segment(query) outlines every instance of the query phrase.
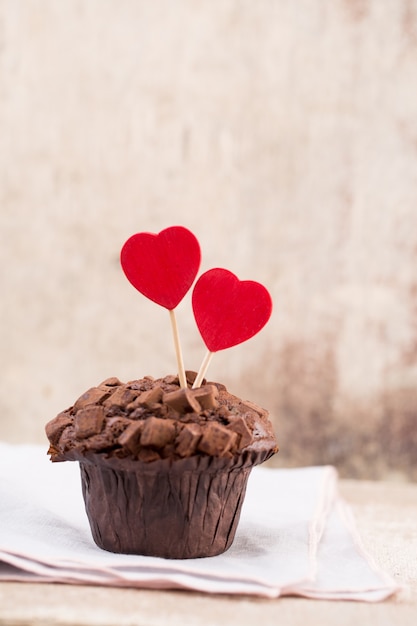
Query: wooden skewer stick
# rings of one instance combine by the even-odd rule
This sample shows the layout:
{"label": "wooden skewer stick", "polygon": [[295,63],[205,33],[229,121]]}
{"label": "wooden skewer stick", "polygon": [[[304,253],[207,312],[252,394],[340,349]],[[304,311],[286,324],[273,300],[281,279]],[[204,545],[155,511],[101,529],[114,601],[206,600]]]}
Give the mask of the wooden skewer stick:
{"label": "wooden skewer stick", "polygon": [[203,360],[196,378],[192,386],[193,389],[199,388],[203,379],[204,378],[210,363],[213,356],[214,352],[208,351],[205,356]]}
{"label": "wooden skewer stick", "polygon": [[187,388],[187,384],[183,359],[180,341],[179,337],[179,333],[174,309],[169,310],[170,317],[174,342],[177,361],[178,368],[178,372],[180,387],[184,389]]}

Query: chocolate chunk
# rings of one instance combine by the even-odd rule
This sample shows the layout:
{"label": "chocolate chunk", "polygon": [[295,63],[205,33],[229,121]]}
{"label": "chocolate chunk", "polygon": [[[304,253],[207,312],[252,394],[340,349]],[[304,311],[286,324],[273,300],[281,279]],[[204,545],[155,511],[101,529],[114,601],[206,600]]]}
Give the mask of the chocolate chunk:
{"label": "chocolate chunk", "polygon": [[176,453],[182,457],[184,457],[193,455],[197,448],[197,446],[202,434],[202,429],[198,424],[192,423],[184,424],[177,438],[176,443]]}
{"label": "chocolate chunk", "polygon": [[87,450],[99,451],[111,449],[118,444],[118,439],[122,432],[131,424],[131,420],[119,417],[113,417],[105,420],[104,428],[99,434],[93,435],[83,440],[83,447]]}
{"label": "chocolate chunk", "polygon": [[161,458],[157,451],[151,448],[141,448],[138,454],[138,457],[140,461],[148,463],[154,461],[158,460]]}
{"label": "chocolate chunk", "polygon": [[172,420],[154,417],[151,417],[147,419],[146,418],[141,437],[141,446],[152,446],[156,448],[161,448],[167,444],[174,440],[176,432],[174,420]]}
{"label": "chocolate chunk", "polygon": [[197,372],[189,370],[186,370],[185,373],[186,378],[186,382],[191,386],[193,385],[195,380],[197,376]]}
{"label": "chocolate chunk", "polygon": [[77,446],[79,442],[75,438],[75,431],[74,426],[75,425],[71,424],[63,431],[59,441],[58,447],[60,451],[70,450]]}
{"label": "chocolate chunk", "polygon": [[106,407],[105,406],[106,412],[106,416],[109,417],[114,417],[118,416],[119,417],[125,415],[124,410],[125,409],[120,406],[116,405],[111,405],[110,408]]}
{"label": "chocolate chunk", "polygon": [[140,448],[140,439],[144,426],[144,422],[138,421],[130,424],[118,438],[118,443],[125,448],[126,448],[133,454],[137,454]]}
{"label": "chocolate chunk", "polygon": [[93,405],[79,410],[74,418],[75,436],[78,439],[83,439],[100,433],[102,429],[104,421],[104,408],[101,406],[95,406]]}
{"label": "chocolate chunk", "polygon": [[261,416],[265,414],[265,410],[256,404],[250,401],[245,400],[241,405],[242,413],[246,408],[248,409],[255,412],[259,415]]}
{"label": "chocolate chunk", "polygon": [[60,438],[62,433],[68,425],[69,426],[72,422],[72,418],[65,412],[64,412],[57,415],[54,419],[47,423],[45,428],[46,434],[50,442],[54,445],[58,444]]}
{"label": "chocolate chunk", "polygon": [[162,399],[163,393],[162,387],[155,386],[154,388],[144,391],[137,396],[133,402],[128,405],[127,409],[134,409],[141,406],[151,407],[156,404],[159,404]]}
{"label": "chocolate chunk", "polygon": [[162,400],[166,404],[181,414],[189,412],[194,412],[199,413],[201,410],[201,406],[198,401],[195,397],[193,391],[187,388],[185,389],[180,389],[176,391],[169,392],[164,394]]}
{"label": "chocolate chunk", "polygon": [[83,450],[91,450],[97,452],[110,449],[113,445],[113,441],[109,439],[107,435],[103,432],[104,433],[97,434],[82,440],[83,442],[81,445]]}
{"label": "chocolate chunk", "polygon": [[139,396],[137,396],[133,401],[126,405],[126,407],[127,411],[132,412],[136,410],[137,408],[142,407],[142,409],[144,405],[141,405],[138,401]]}
{"label": "chocolate chunk", "polygon": [[111,392],[111,389],[100,389],[97,387],[93,387],[88,390],[77,399],[74,405],[74,410],[76,411],[89,405],[95,404],[99,404],[108,397]]}
{"label": "chocolate chunk", "polygon": [[116,448],[111,452],[111,456],[113,456],[119,459],[121,459],[129,457],[130,453],[127,449],[121,448]]}
{"label": "chocolate chunk", "polygon": [[106,379],[98,385],[100,388],[105,387],[112,387],[122,385],[122,382],[116,377],[111,377]]}
{"label": "chocolate chunk", "polygon": [[116,416],[117,417],[112,417],[106,420],[105,427],[105,432],[109,438],[117,439],[122,432],[132,423],[130,419]]}
{"label": "chocolate chunk", "polygon": [[130,404],[138,395],[137,391],[131,389],[127,389],[125,385],[121,385],[115,389],[115,390],[103,403],[104,407],[117,406],[123,408]]}
{"label": "chocolate chunk", "polygon": [[221,418],[228,418],[231,414],[231,412],[226,406],[222,405],[224,406],[220,406],[217,412],[217,415]]}
{"label": "chocolate chunk", "polygon": [[229,417],[229,423],[228,428],[234,432],[238,434],[238,439],[237,443],[238,449],[242,449],[248,445],[252,442],[252,435],[245,420],[239,416],[234,417]]}
{"label": "chocolate chunk", "polygon": [[162,399],[163,395],[163,390],[161,386],[156,386],[144,392],[139,396],[139,400],[142,404],[146,405],[150,405],[156,403],[160,403]]}
{"label": "chocolate chunk", "polygon": [[125,386],[130,389],[140,391],[144,391],[145,389],[145,385],[144,381],[145,379],[144,378],[141,382],[140,380],[134,381],[129,381]]}
{"label": "chocolate chunk", "polygon": [[174,458],[178,458],[175,453],[175,446],[173,443],[169,443],[171,444],[168,444],[162,448],[158,449],[158,452],[163,459],[168,458],[169,458],[173,460]]}
{"label": "chocolate chunk", "polygon": [[219,394],[218,389],[213,385],[206,385],[191,391],[193,395],[199,403],[202,409],[205,410],[215,409],[218,405],[217,399]]}
{"label": "chocolate chunk", "polygon": [[168,375],[163,378],[163,381],[168,384],[179,384],[179,381],[178,376],[170,375]]}
{"label": "chocolate chunk", "polygon": [[205,428],[197,447],[200,451],[213,456],[221,456],[226,453],[235,443],[237,439],[237,434],[226,427],[215,422],[209,422]]}

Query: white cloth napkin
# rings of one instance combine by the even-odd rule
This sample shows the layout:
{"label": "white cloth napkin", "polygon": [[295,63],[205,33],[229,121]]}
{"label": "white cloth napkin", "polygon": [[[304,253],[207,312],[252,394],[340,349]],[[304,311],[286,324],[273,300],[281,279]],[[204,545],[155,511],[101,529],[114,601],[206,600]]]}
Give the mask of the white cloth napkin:
{"label": "white cloth napkin", "polygon": [[396,584],[378,569],[362,548],[350,510],[337,494],[337,475],[333,467],[314,467],[290,470],[255,468],[251,474],[240,522],[234,543],[226,553],[215,557],[180,561],[149,557],[113,554],[99,549],[92,540],[82,498],[78,463],[50,463],[43,446],[16,446],[0,443],[0,581],[29,581],[157,588],[183,588],[205,592],[235,594],[251,594],[273,598],[288,594],[316,598],[381,601],[397,590]]}

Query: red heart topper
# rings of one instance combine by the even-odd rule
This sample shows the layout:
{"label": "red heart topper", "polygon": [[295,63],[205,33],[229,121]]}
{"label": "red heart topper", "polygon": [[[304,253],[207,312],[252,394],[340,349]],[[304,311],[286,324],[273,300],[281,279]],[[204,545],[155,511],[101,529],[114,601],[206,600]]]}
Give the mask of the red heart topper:
{"label": "red heart topper", "polygon": [[122,249],[120,258],[122,267],[126,276],[133,286],[146,297],[169,310],[173,310],[181,301],[190,288],[197,274],[200,265],[201,257],[200,246],[195,236],[188,230],[181,226],[173,226],[163,230],[158,234],[144,232],[133,235],[127,240]]}
{"label": "red heart topper", "polygon": [[259,283],[252,281],[240,281],[234,274],[227,270],[219,268],[214,268],[204,273],[198,280],[193,290],[192,303],[195,319],[202,337],[209,351],[214,352],[232,347],[249,339],[260,331],[270,318],[272,311],[272,299],[265,287]]}

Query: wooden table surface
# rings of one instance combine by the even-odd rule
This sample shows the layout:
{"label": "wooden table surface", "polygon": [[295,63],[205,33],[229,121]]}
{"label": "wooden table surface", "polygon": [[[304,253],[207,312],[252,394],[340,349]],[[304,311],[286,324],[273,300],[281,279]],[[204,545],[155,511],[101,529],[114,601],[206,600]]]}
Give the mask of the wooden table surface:
{"label": "wooden table surface", "polygon": [[282,624],[286,626],[327,625],[377,624],[381,626],[414,626],[417,622],[417,484],[357,481],[340,481],[340,488],[347,501],[352,505],[364,543],[379,565],[405,588],[393,598],[377,604],[309,600],[297,598],[266,599],[212,595],[182,591],[155,591],[127,589],[114,589],[72,585],[0,583],[0,624],[10,626],[63,626],[166,626],[253,625],[258,623],[264,626]]}

